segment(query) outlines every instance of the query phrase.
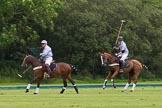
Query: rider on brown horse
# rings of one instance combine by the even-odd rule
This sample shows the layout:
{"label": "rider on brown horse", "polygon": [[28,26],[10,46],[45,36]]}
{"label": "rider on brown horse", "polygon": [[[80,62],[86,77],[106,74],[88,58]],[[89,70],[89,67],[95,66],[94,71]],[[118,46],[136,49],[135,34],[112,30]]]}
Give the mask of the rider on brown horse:
{"label": "rider on brown horse", "polygon": [[125,58],[126,60],[129,53],[129,51],[127,47],[125,42],[123,41],[123,37],[121,36],[119,36],[118,40],[117,45],[113,47],[113,48],[115,52],[115,56],[121,59],[119,61],[120,66],[120,70],[118,71],[122,73],[123,71]]}
{"label": "rider on brown horse", "polygon": [[46,68],[48,76],[47,74],[47,78],[50,78],[50,71],[51,73],[50,65],[53,59],[52,55],[53,57],[53,54],[51,48],[47,45],[47,41],[46,40],[42,40],[41,43],[42,52],[40,54],[41,58],[45,63]]}

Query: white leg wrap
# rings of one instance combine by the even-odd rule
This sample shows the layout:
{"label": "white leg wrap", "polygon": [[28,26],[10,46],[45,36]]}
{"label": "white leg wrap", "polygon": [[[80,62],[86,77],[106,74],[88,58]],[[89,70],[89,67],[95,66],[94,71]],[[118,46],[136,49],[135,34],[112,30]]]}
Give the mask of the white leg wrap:
{"label": "white leg wrap", "polygon": [[129,86],[129,83],[127,83],[124,88],[125,91]]}
{"label": "white leg wrap", "polygon": [[105,84],[104,86],[103,84],[103,88],[106,88]]}
{"label": "white leg wrap", "polygon": [[76,84],[75,84],[72,86],[76,86]]}
{"label": "white leg wrap", "polygon": [[112,82],[115,80],[111,79],[111,83]]}
{"label": "white leg wrap", "polygon": [[130,89],[134,91],[134,89],[136,86],[137,85],[133,83],[132,89]]}
{"label": "white leg wrap", "polygon": [[107,81],[107,80],[106,78],[103,84],[103,88],[107,87],[105,85],[105,84]]}
{"label": "white leg wrap", "polygon": [[25,89],[30,89],[31,84],[28,84],[27,88]]}
{"label": "white leg wrap", "polygon": [[63,89],[66,89],[66,87],[63,87]]}
{"label": "white leg wrap", "polygon": [[129,83],[127,83],[124,88],[125,91],[129,86]]}
{"label": "white leg wrap", "polygon": [[39,93],[39,88],[36,88],[35,93]]}

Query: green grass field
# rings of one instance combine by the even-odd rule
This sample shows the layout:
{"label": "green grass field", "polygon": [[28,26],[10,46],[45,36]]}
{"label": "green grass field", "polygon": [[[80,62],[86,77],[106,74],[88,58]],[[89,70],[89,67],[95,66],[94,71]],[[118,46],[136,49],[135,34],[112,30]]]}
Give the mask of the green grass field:
{"label": "green grass field", "polygon": [[80,88],[79,90],[80,94],[76,94],[73,88],[67,88],[64,94],[59,94],[60,89],[40,89],[40,93],[36,95],[33,94],[34,90],[35,89],[31,89],[29,93],[24,93],[25,90],[21,89],[15,90],[0,90],[0,108],[162,108],[162,87],[136,87],[135,91],[133,92],[129,92],[129,90],[128,90],[124,92],[120,92],[121,88],[120,87],[115,89],[111,88],[107,88],[106,90],[102,90],[102,88]]}

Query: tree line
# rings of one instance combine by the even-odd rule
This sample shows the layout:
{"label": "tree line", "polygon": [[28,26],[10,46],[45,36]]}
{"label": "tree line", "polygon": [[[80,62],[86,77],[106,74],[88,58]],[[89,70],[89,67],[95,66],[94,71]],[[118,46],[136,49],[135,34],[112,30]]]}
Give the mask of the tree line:
{"label": "tree line", "polygon": [[148,66],[150,70],[145,70],[142,74],[142,78],[162,78],[161,70],[162,68],[161,64],[162,58],[162,20],[162,1],[156,0],[0,0],[0,61],[1,66],[0,69],[0,76],[7,76],[10,74],[15,74],[20,68],[19,66],[23,59],[24,55],[28,52],[33,55],[38,57],[39,53],[40,42],[42,39],[46,39],[52,48],[54,54],[54,58],[57,62],[61,61],[66,62],[73,64],[78,68],[79,72],[77,73],[78,77],[80,76],[84,77],[86,76],[94,78],[97,76],[105,76],[107,72],[107,68],[102,68],[98,56],[98,52],[103,51],[109,52],[113,54],[112,47],[115,43],[120,24],[120,20],[127,20],[124,24],[122,29],[121,34],[124,38],[124,40],[127,44],[129,51],[129,58],[134,58],[139,60]]}

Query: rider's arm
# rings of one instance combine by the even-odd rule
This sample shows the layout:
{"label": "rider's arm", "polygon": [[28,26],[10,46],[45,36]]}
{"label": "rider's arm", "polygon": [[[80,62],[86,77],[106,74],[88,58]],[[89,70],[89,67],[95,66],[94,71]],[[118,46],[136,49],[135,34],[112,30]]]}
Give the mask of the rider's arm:
{"label": "rider's arm", "polygon": [[126,51],[124,50],[120,51],[123,53]]}
{"label": "rider's arm", "polygon": [[121,52],[124,53],[126,51],[124,50],[128,48],[127,47],[125,43],[123,41],[121,47]]}
{"label": "rider's arm", "polygon": [[122,56],[122,52],[118,52],[120,53],[115,53],[115,56],[119,58]]}
{"label": "rider's arm", "polygon": [[46,48],[46,50],[45,48],[41,54],[40,52],[40,56],[44,57],[50,52],[50,48]]}

